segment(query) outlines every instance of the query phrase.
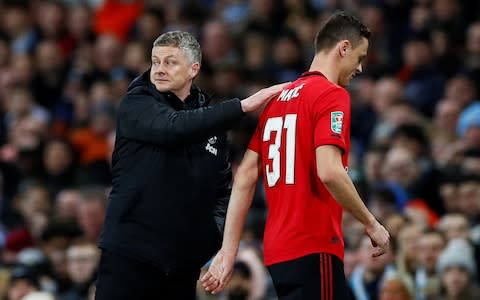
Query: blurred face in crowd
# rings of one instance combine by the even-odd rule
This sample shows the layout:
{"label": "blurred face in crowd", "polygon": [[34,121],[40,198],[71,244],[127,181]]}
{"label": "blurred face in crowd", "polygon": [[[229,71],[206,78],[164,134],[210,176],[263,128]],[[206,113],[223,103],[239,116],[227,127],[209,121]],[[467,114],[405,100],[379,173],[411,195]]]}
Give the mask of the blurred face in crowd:
{"label": "blurred face in crowd", "polygon": [[469,226],[468,221],[464,215],[460,214],[449,214],[442,217],[439,222],[438,227],[445,235],[448,241],[455,238],[459,238],[468,239],[469,235]]}
{"label": "blurred face in crowd", "polygon": [[50,41],[41,42],[37,47],[35,55],[35,59],[36,67],[39,71],[46,72],[53,72],[57,71],[62,68],[63,62],[63,56],[60,47],[55,43]]}
{"label": "blurred face in crowd", "polygon": [[[348,44],[345,52],[340,54],[344,56],[339,65],[339,77],[338,84],[341,86],[347,86],[350,80],[356,75],[360,74],[362,71],[362,62],[366,57],[369,43],[366,38],[362,37],[359,42],[355,48],[348,40]],[[344,47],[340,47],[343,49],[338,49],[342,52]]]}
{"label": "blurred face in crowd", "polygon": [[378,180],[382,180],[381,168],[385,155],[383,152],[379,151],[368,151],[365,156],[364,161],[364,165],[365,173],[367,180],[369,183],[373,183]]}
{"label": "blurred face in crowd", "polygon": [[467,32],[467,39],[466,46],[468,50],[470,53],[480,57],[480,22],[476,22],[472,24],[471,24]]}
{"label": "blurred face in crowd", "polygon": [[431,60],[431,55],[432,55],[430,46],[427,41],[419,40],[413,40],[408,42],[404,45],[403,52],[403,56],[405,64],[410,67],[414,69],[421,66],[429,64]]}
{"label": "blurred face in crowd", "polygon": [[8,298],[6,299],[13,300],[20,300],[27,295],[37,290],[37,289],[29,280],[23,279],[16,279],[11,285],[8,291]]}
{"label": "blurred face in crowd", "polygon": [[72,218],[72,219],[76,217],[80,201],[81,201],[81,196],[79,192],[75,190],[63,190],[57,194],[55,205],[55,213],[56,217],[63,218]]}
{"label": "blurred face in crowd", "polygon": [[415,225],[405,225],[400,231],[397,238],[397,243],[401,252],[402,252],[407,261],[415,262],[418,249],[418,239],[421,234],[420,229]]}
{"label": "blurred face in crowd", "polygon": [[384,282],[384,283],[380,291],[379,299],[382,300],[411,300],[412,298],[408,290],[405,285],[400,279],[389,279]]}
{"label": "blurred face in crowd", "polygon": [[119,65],[121,61],[123,54],[123,47],[119,40],[113,36],[104,34],[97,37],[95,45],[95,62],[99,69],[103,72],[111,72],[114,67]]}
{"label": "blurred face in crowd", "polygon": [[452,212],[457,211],[458,207],[457,198],[458,193],[458,189],[456,185],[453,183],[449,183],[449,182],[441,185],[439,189],[440,194],[443,204],[445,208],[446,212]]}
{"label": "blurred face in crowd", "polygon": [[[469,174],[480,175],[480,157],[472,156],[466,156],[461,163],[461,168],[465,173]],[[476,208],[479,209],[480,207],[480,203],[478,203],[479,207]]]}
{"label": "blurred face in crowd", "polygon": [[29,188],[21,198],[20,207],[23,215],[27,218],[31,218],[38,214],[48,215],[51,208],[48,191],[45,187],[41,186],[34,186]]}
{"label": "blurred face in crowd", "polygon": [[420,265],[426,269],[427,274],[431,275],[435,274],[436,263],[439,256],[445,246],[445,241],[441,234],[433,232],[429,232],[423,234],[418,241],[418,260]]}
{"label": "blurred face in crowd", "polygon": [[3,15],[4,19],[3,22],[3,26],[9,36],[13,38],[24,33],[24,31],[28,28],[29,24],[29,15],[27,10],[22,8],[16,7],[6,8],[6,12]]}
{"label": "blurred face in crowd", "polygon": [[126,50],[123,59],[123,63],[127,70],[131,71],[137,74],[141,74],[146,68],[147,70],[150,64],[145,54],[147,52],[145,48],[142,44],[138,43],[129,43],[126,48]]}
{"label": "blurred face in crowd", "polygon": [[245,50],[245,65],[247,69],[252,70],[256,69],[261,68],[265,65],[268,51],[268,43],[262,35],[253,33],[248,33],[245,37],[243,46]]}
{"label": "blurred face in crowd", "polygon": [[456,0],[434,0],[433,3],[433,10],[436,18],[441,19],[439,20],[447,21],[454,17],[458,12],[458,1]]}
{"label": "blurred face in crowd", "polygon": [[462,76],[457,76],[448,80],[446,87],[445,94],[446,98],[455,102],[460,106],[460,110],[466,106],[474,100],[476,92],[474,83],[466,77]]}
{"label": "blurred face in crowd", "polygon": [[67,26],[69,31],[73,36],[77,40],[83,39],[87,37],[89,32],[92,25],[92,20],[90,11],[88,6],[74,6],[70,9],[69,14],[69,22],[67,22]]}
{"label": "blurred face in crowd", "polygon": [[436,127],[440,130],[445,131],[445,130],[450,131],[454,131],[456,127],[458,117],[461,111],[461,106],[457,102],[449,100],[441,100],[436,106],[434,117],[434,122]]}
{"label": "blurred face in crowd", "polygon": [[97,241],[99,237],[102,228],[105,215],[105,208],[103,204],[103,199],[89,199],[81,202],[78,208],[78,221],[81,228],[87,238],[92,241]]}
{"label": "blurred face in crowd", "polygon": [[138,19],[138,31],[139,39],[146,44],[152,44],[155,39],[163,30],[163,26],[161,20],[152,14],[147,13],[149,12],[144,12]]}
{"label": "blurred face in crowd", "polygon": [[293,66],[299,61],[301,54],[300,48],[298,46],[292,38],[285,36],[276,40],[273,49],[273,55],[275,63],[281,66]]}
{"label": "blurred face in crowd", "polygon": [[29,92],[23,89],[16,89],[11,92],[8,103],[8,111],[15,116],[20,117],[27,115],[31,111],[33,104],[32,96]]}
{"label": "blurred face in crowd", "polygon": [[62,174],[66,172],[70,167],[73,162],[73,155],[69,147],[66,142],[58,141],[53,141],[48,143],[45,147],[43,157],[45,167],[47,171],[50,175],[57,176]]}
{"label": "blurred face in crowd", "polygon": [[11,60],[11,66],[12,74],[14,78],[16,83],[28,84],[32,79],[34,72],[34,63],[31,55],[27,54],[13,54]]}
{"label": "blurred face in crowd", "polygon": [[370,199],[370,203],[369,207],[373,215],[381,222],[385,220],[396,212],[396,208],[395,204],[389,203],[381,199],[378,199],[378,195]]}
{"label": "blurred face in crowd", "polygon": [[478,126],[470,126],[467,130],[464,137],[465,143],[467,146],[468,147],[480,147],[480,127]]}
{"label": "blurred face in crowd", "polygon": [[70,278],[74,283],[79,284],[85,283],[92,278],[96,269],[99,257],[98,249],[95,244],[85,244],[83,245],[75,245],[70,247],[67,251],[67,267],[68,273]]}
{"label": "blurred face in crowd", "polygon": [[413,154],[405,148],[393,148],[388,151],[382,168],[384,177],[386,180],[398,183],[399,184],[404,187],[410,186],[418,176],[419,171]]}
{"label": "blurred face in crowd", "polygon": [[37,22],[42,32],[46,37],[51,38],[56,38],[60,34],[63,27],[64,15],[64,11],[63,7],[59,4],[54,2],[44,1],[39,6],[37,11]]}
{"label": "blurred face in crowd", "polygon": [[172,92],[178,96],[179,94],[188,93],[193,79],[198,73],[201,65],[197,62],[192,63],[180,48],[172,46],[158,46],[152,48],[152,65],[150,75],[150,79],[158,91],[163,92]]}
{"label": "blurred face in crowd", "polygon": [[34,149],[39,146],[42,138],[47,131],[46,124],[38,120],[33,117],[24,117],[17,122],[12,129],[10,133],[10,140],[13,145],[19,149]]}
{"label": "blurred face in crowd", "polygon": [[457,266],[450,266],[446,268],[441,276],[441,284],[445,287],[447,295],[450,297],[456,297],[466,288],[469,283],[470,279],[470,275],[467,270],[461,267]]}
{"label": "blurred face in crowd", "polygon": [[480,184],[476,181],[467,181],[459,184],[458,189],[458,200],[457,198],[458,203],[459,211],[467,216],[474,218],[480,213]]}
{"label": "blurred face in crowd", "polygon": [[230,36],[228,31],[226,25],[221,22],[215,21],[210,21],[212,22],[207,22],[203,28],[202,41],[201,40],[202,47],[202,51],[204,59],[212,63],[219,61],[227,55],[231,51],[231,47]]}
{"label": "blurred face in crowd", "polygon": [[405,226],[406,222],[407,222],[404,216],[400,214],[396,213],[388,217],[385,221],[385,227],[392,237],[395,238],[397,237],[402,227]]}
{"label": "blurred face in crowd", "polygon": [[400,81],[394,78],[385,77],[378,80],[375,85],[374,90],[372,97],[372,105],[376,113],[382,115],[384,114],[388,107],[390,107],[393,103],[397,103],[403,100],[404,96],[403,87]]}

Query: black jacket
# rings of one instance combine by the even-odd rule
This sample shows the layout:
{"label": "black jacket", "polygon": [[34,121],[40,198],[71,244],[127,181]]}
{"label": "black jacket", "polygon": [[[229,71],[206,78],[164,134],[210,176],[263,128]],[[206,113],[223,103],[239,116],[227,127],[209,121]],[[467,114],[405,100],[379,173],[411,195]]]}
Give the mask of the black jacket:
{"label": "black jacket", "polygon": [[158,92],[149,79],[149,70],[132,82],[118,109],[116,139],[112,160],[112,189],[103,230],[99,245],[103,249],[154,265],[166,272],[197,270],[220,248],[221,236],[219,228],[223,226],[231,188],[231,175],[225,131],[244,116],[239,99],[233,99],[211,106],[203,93],[194,86],[184,103],[172,93]]}

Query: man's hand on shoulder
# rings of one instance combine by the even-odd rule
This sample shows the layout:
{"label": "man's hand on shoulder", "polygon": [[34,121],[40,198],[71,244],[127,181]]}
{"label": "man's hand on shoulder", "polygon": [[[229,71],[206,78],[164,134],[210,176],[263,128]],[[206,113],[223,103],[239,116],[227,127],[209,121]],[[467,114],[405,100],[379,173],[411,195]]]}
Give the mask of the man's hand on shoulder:
{"label": "man's hand on shoulder", "polygon": [[250,112],[254,111],[258,109],[270,100],[276,95],[280,93],[284,88],[292,82],[287,82],[280,84],[274,85],[267,88],[263,88],[254,94],[250,96],[245,99],[241,100],[241,105],[243,112]]}

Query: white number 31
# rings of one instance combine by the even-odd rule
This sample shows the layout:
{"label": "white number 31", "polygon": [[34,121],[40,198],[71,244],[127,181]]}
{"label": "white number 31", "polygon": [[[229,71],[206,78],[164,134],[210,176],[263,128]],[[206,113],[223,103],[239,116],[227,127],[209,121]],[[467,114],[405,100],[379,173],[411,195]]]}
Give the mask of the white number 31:
{"label": "white number 31", "polygon": [[296,135],[296,124],[297,114],[288,114],[284,117],[274,117],[268,119],[265,125],[263,136],[263,141],[266,142],[271,140],[273,131],[276,133],[274,141],[269,145],[268,152],[268,159],[272,160],[271,165],[266,164],[265,168],[268,186],[273,187],[278,181],[280,177],[280,164],[281,160],[280,153],[280,149],[282,142],[283,129],[286,129],[285,165],[285,184],[294,184],[295,151]]}

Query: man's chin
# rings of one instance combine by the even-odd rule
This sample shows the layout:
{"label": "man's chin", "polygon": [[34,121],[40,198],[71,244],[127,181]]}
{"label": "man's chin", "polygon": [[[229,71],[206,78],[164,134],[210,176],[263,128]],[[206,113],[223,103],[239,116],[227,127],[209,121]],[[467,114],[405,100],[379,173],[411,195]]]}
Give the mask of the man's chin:
{"label": "man's chin", "polygon": [[165,85],[156,83],[155,84],[156,89],[160,92],[167,92],[171,90],[171,87],[169,85]]}

